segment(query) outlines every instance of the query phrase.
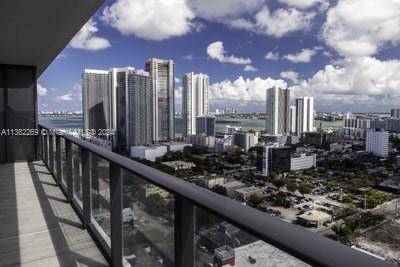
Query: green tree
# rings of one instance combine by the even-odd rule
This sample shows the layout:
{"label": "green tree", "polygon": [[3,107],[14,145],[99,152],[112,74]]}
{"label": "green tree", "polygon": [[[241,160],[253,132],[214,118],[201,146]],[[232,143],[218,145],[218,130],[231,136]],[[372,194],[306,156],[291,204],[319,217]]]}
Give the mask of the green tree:
{"label": "green tree", "polygon": [[278,189],[279,192],[281,190],[279,189],[286,185],[287,181],[287,179],[283,178],[276,178],[272,180],[272,184]]}
{"label": "green tree", "polygon": [[248,205],[254,208],[255,208],[260,204],[264,201],[263,200],[262,196],[261,196],[257,194],[253,194],[249,196],[246,202]]}
{"label": "green tree", "polygon": [[311,193],[312,189],[310,185],[303,183],[299,185],[298,189],[299,191],[303,196],[303,198],[305,194],[307,194]]}
{"label": "green tree", "polygon": [[220,185],[217,185],[213,186],[211,190],[216,193],[224,196],[227,196],[227,193],[226,188],[225,188]]}
{"label": "green tree", "polygon": [[337,225],[333,225],[332,229],[335,233],[337,235],[344,241],[347,243],[353,243],[355,239],[356,238],[360,235],[358,223],[353,221],[345,221],[344,223]]}
{"label": "green tree", "polygon": [[294,181],[289,181],[286,186],[287,190],[290,192],[294,193],[298,188],[298,186],[296,182]]}

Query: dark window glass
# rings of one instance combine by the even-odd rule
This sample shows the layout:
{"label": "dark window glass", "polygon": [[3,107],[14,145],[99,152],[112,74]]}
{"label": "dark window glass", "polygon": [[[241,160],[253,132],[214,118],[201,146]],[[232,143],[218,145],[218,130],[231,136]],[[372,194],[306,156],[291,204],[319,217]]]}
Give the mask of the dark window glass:
{"label": "dark window glass", "polygon": [[[8,96],[7,117],[8,122],[7,127],[14,130],[23,129],[36,129],[35,120],[35,107],[36,103],[35,94],[35,88],[34,69],[15,68],[8,68],[6,72],[7,74],[7,92]],[[8,146],[9,160],[13,161],[16,160],[31,160],[35,159],[35,136],[29,136],[13,135],[8,137]]]}
{"label": "dark window glass", "polygon": [[[4,130],[5,125],[4,124],[4,110],[5,105],[4,100],[5,100],[4,95],[4,87],[3,82],[4,84],[3,74],[3,70],[1,66],[0,67],[0,132]],[[5,162],[6,158],[5,153],[6,153],[5,146],[5,136],[0,134],[0,163],[3,162]]]}

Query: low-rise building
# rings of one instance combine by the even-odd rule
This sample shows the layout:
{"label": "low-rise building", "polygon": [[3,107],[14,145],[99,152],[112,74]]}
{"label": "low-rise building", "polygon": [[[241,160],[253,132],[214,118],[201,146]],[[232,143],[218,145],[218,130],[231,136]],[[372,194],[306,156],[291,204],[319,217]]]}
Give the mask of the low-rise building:
{"label": "low-rise building", "polygon": [[288,137],[287,135],[263,135],[262,138],[266,143],[278,143],[284,145],[287,143]]}
{"label": "low-rise building", "polygon": [[223,136],[225,137],[220,138],[216,138],[215,141],[215,152],[221,154],[225,152],[227,148],[228,147],[232,145],[232,136],[228,135]]}
{"label": "low-rise building", "polygon": [[329,222],[331,221],[331,217],[332,216],[327,213],[321,211],[315,210],[310,210],[312,211],[308,211],[305,213],[297,216],[297,222],[302,225],[308,227],[315,227],[317,228],[323,226],[324,223]]}
{"label": "low-rise building", "polygon": [[174,169],[175,171],[180,170],[185,170],[190,169],[197,166],[193,162],[179,161],[179,160],[177,161],[163,162],[162,164],[170,167]]}
{"label": "low-rise building", "polygon": [[195,177],[195,183],[200,186],[211,189],[212,188],[217,185],[218,185],[222,186],[225,182],[225,178],[221,176],[218,176],[214,174],[214,175],[203,176],[199,176]]}
{"label": "low-rise building", "polygon": [[400,176],[394,176],[381,182],[378,186],[379,189],[397,194],[400,194]]}
{"label": "low-rise building", "polygon": [[319,146],[321,146],[329,142],[329,137],[326,133],[312,132],[302,133],[302,140],[304,144],[314,145]]}
{"label": "low-rise building", "polygon": [[255,146],[258,142],[258,137],[255,133],[249,132],[240,132],[242,131],[233,133],[232,138],[232,144],[237,146],[240,147],[246,151],[248,151],[250,148]]}
{"label": "low-rise building", "polygon": [[235,266],[235,252],[233,248],[227,245],[224,245],[224,246],[217,248],[214,251],[214,261],[215,265],[219,267],[230,266]]}
{"label": "low-rise building", "polygon": [[290,172],[291,164],[291,147],[284,146],[278,143],[272,143],[274,144],[269,144],[263,147],[262,154],[258,157],[262,156],[261,165],[259,169],[263,175],[278,174]]}
{"label": "low-rise building", "polygon": [[135,146],[131,147],[130,154],[131,157],[136,158],[144,159],[152,161],[156,161],[156,158],[164,156],[167,152],[167,146],[163,146],[159,145],[161,146]]}
{"label": "low-rise building", "polygon": [[240,131],[243,129],[241,128],[243,127],[237,126],[226,125],[224,131],[225,134],[231,135],[235,132]]}
{"label": "low-rise building", "polygon": [[333,143],[329,145],[331,153],[332,152],[347,152],[351,151],[352,147],[352,144],[338,143]]}
{"label": "low-rise building", "polygon": [[187,141],[192,144],[195,145],[202,146],[210,149],[215,147],[215,137],[213,136],[208,136],[204,134],[199,134],[197,135],[190,135],[187,137]]}
{"label": "low-rise building", "polygon": [[249,187],[240,188],[235,190],[236,198],[238,200],[242,202],[246,202],[250,196],[255,195],[261,195],[264,189],[253,186]]}
{"label": "low-rise building", "polygon": [[157,195],[164,199],[169,197],[170,195],[171,194],[167,191],[153,184],[149,184],[151,183],[147,184],[143,184],[138,187],[138,192],[142,199],[145,199],[153,195]]}
{"label": "low-rise building", "polygon": [[232,181],[224,184],[222,185],[221,185],[226,191],[228,196],[233,197],[235,196],[235,190],[239,189],[240,188],[246,187],[247,186],[243,183],[235,180],[236,181]]}
{"label": "low-rise building", "polygon": [[295,171],[307,169],[311,168],[316,167],[316,154],[298,153],[294,153],[296,154],[292,154],[290,160],[290,169],[291,171]]}
{"label": "low-rise building", "polygon": [[104,148],[108,150],[112,150],[112,144],[111,140],[104,139],[93,137],[88,135],[86,136],[82,136],[82,139],[98,146]]}
{"label": "low-rise building", "polygon": [[309,265],[273,246],[263,241],[259,240],[257,241],[243,245],[234,249],[235,251],[235,262],[236,266],[243,267],[254,267],[277,266],[288,266],[305,267],[309,267]]}
{"label": "low-rise building", "polygon": [[166,143],[161,143],[159,144],[167,147],[167,151],[170,152],[183,151],[185,147],[190,147],[193,145],[183,142],[164,142]]}

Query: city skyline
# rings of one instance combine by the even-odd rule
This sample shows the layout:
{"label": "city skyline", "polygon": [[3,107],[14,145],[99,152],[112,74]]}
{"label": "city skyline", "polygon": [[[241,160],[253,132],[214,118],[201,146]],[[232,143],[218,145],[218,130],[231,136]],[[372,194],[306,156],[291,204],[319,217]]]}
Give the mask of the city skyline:
{"label": "city skyline", "polygon": [[[107,1],[39,79],[39,110],[51,111],[61,109],[81,110],[80,73],[84,68],[107,69],[117,66],[141,66],[147,58],[154,57],[169,59],[176,61],[176,110],[180,110],[182,91],[181,78],[186,72],[205,73],[210,76],[210,110],[231,106],[237,107],[239,111],[264,111],[265,89],[274,85],[288,85],[296,98],[306,95],[315,97],[317,111],[382,112],[394,107],[399,101],[400,67],[399,52],[399,5],[395,0],[375,1],[354,1],[342,0],[300,1],[276,0],[267,2],[262,0],[209,1],[179,0],[168,1],[162,9],[157,6],[161,4],[157,0],[146,1],[146,8],[140,9],[144,3],[134,0]],[[174,21],[173,26],[167,27],[161,21]],[[147,17],[150,12],[155,17]],[[356,17],[347,15],[357,13]],[[140,14],[141,10],[148,14]]]}

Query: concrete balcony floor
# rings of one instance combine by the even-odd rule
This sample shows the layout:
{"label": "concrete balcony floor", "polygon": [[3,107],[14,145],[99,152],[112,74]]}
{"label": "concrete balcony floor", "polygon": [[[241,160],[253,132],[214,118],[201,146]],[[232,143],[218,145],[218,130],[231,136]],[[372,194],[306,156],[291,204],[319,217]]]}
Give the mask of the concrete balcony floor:
{"label": "concrete balcony floor", "polygon": [[0,266],[108,266],[107,262],[87,231],[82,228],[81,222],[72,207],[68,202],[41,160],[36,162],[21,162],[9,164],[0,164]]}

